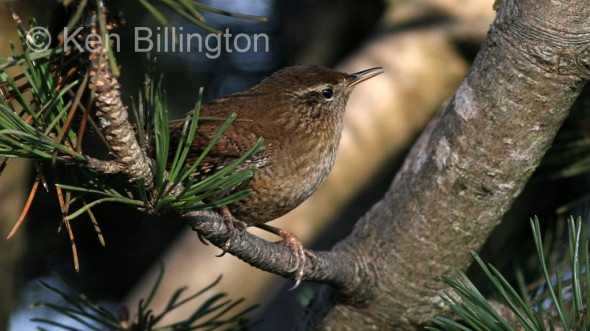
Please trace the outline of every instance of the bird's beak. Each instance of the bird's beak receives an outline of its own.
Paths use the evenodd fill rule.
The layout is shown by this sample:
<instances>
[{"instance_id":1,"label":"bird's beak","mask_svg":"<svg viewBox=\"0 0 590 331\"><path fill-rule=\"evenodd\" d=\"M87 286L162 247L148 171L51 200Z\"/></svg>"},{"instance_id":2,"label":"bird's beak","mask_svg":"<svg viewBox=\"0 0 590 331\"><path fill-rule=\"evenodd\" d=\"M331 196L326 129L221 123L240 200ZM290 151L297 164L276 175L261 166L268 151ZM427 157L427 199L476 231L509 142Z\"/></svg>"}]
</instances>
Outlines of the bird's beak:
<instances>
[{"instance_id":1,"label":"bird's beak","mask_svg":"<svg viewBox=\"0 0 590 331\"><path fill-rule=\"evenodd\" d=\"M349 89L360 83L378 75L384 72L383 68L381 67L376 67L374 68L368 69L355 73L349 75L349 77L347 89Z\"/></svg>"}]
</instances>

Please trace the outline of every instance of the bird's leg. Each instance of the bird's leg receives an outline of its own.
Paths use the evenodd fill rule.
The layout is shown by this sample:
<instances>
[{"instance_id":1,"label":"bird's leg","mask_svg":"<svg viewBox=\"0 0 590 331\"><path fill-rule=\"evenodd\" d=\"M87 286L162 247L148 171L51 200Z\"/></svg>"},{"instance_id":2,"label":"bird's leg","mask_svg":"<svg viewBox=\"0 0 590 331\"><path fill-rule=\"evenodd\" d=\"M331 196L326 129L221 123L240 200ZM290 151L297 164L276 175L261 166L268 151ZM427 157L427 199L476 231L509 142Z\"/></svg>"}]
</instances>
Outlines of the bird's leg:
<instances>
[{"instance_id":1,"label":"bird's leg","mask_svg":"<svg viewBox=\"0 0 590 331\"><path fill-rule=\"evenodd\" d=\"M239 233L243 232L247 227L246 223L235 218L231 213L227 206L222 206L220 210L220 214L223 219L228 231L226 235L227 238L222 248L222 252L216 257L220 257L226 254L226 252L229 248L231 243L231 239L237 230Z\"/></svg>"},{"instance_id":2,"label":"bird's leg","mask_svg":"<svg viewBox=\"0 0 590 331\"><path fill-rule=\"evenodd\" d=\"M302 280L305 269L306 261L306 255L313 259L316 257L309 251L304 250L303 246L299 240L293 233L268 225L264 223L254 223L253 226L254 226L277 235L283 239L281 243L291 248L295 257L294 266L287 271L295 273L295 279L296 283L290 290L297 288L300 284Z\"/></svg>"}]
</instances>

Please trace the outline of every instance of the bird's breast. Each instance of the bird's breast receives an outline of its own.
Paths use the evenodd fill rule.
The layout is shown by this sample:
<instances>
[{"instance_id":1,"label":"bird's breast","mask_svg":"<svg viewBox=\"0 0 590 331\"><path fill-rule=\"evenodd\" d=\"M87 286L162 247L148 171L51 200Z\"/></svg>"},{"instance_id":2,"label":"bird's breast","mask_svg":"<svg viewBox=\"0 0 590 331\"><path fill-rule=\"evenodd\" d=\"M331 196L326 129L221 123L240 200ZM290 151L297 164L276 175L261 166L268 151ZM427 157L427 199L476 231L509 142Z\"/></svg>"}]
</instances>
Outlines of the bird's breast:
<instances>
[{"instance_id":1,"label":"bird's breast","mask_svg":"<svg viewBox=\"0 0 590 331\"><path fill-rule=\"evenodd\" d=\"M313 143L304 145L299 142L291 141L292 146L265 146L269 154L269 161L267 165L256 172L250 185L253 190L253 199L264 200L264 208L275 211L272 214L273 219L282 216L299 205L313 194L328 175L335 161L338 142L324 143Z\"/></svg>"}]
</instances>

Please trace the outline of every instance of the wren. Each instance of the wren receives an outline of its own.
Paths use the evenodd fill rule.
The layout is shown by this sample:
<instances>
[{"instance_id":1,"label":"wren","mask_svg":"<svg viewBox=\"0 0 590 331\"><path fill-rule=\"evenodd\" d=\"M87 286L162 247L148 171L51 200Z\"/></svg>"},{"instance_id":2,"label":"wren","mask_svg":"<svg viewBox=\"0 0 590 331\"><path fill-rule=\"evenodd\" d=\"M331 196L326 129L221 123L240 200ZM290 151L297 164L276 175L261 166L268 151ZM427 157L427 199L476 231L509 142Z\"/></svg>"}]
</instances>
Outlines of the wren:
<instances>
[{"instance_id":1,"label":"wren","mask_svg":"<svg viewBox=\"0 0 590 331\"><path fill-rule=\"evenodd\" d=\"M301 244L293 234L265 224L291 211L312 195L327 176L334 164L342 132L346 103L355 85L383 73L383 68L372 68L352 74L343 73L319 66L299 65L279 70L248 90L217 99L201 106L200 117L226 118L236 112L237 117L201 163L194 176L199 179L235 161L252 147L260 136L264 139L264 149L244 162L243 167L254 167L258 168L251 179L234 190L251 189L251 195L221 209L221 213L230 231L237 227L255 226L274 233L282 237L285 244L293 248L297 260L294 267L296 286L300 283L305 265L305 254ZM188 160L197 159L218 131L223 121L201 120L199 124ZM171 146L175 146L180 136L182 122L171 126Z\"/></svg>"}]
</instances>

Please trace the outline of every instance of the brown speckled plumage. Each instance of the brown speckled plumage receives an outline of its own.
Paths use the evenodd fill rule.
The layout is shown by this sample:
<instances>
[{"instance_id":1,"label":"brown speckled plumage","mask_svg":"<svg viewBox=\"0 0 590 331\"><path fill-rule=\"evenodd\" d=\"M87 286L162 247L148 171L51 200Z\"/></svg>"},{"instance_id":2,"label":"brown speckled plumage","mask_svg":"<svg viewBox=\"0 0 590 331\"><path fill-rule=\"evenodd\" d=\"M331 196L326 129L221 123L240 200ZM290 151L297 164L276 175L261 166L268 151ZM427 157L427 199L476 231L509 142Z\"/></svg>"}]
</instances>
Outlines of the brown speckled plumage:
<instances>
[{"instance_id":1,"label":"brown speckled plumage","mask_svg":"<svg viewBox=\"0 0 590 331\"><path fill-rule=\"evenodd\" d=\"M248 198L227 206L233 216L249 225L268 222L285 214L299 205L313 193L325 178L334 164L337 148L341 137L345 107L353 85L379 73L381 69L372 69L352 75L317 66L302 66L288 67L277 72L249 90L211 101L201 107L200 116L226 118L235 112L238 116L204 160L198 176L203 176L231 163L251 148L259 137L264 137L264 150L247 161L244 166L255 166L260 168L244 186L253 190ZM202 120L199 124L196 137L193 142L193 158L197 158L217 132L224 120ZM182 123L178 123L172 130L172 147L176 143Z\"/></svg>"}]
</instances>

